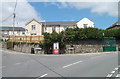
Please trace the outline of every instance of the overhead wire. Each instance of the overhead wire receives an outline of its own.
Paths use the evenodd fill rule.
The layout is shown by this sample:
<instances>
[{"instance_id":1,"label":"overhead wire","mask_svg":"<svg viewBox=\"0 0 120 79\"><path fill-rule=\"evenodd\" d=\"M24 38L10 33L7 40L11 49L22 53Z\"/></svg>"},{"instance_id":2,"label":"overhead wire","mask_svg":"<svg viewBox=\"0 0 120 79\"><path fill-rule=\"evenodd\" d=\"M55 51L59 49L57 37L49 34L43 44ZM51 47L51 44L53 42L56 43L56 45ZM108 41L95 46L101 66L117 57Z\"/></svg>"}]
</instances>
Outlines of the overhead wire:
<instances>
[{"instance_id":1,"label":"overhead wire","mask_svg":"<svg viewBox=\"0 0 120 79\"><path fill-rule=\"evenodd\" d=\"M17 5L17 0L16 1L15 6L12 14L1 22L5 22L5 21L9 19L7 18L11 18L9 17L13 16L13 32L14 30L15 22L16 14L15 13ZM56 74L65 79L63 76L50 68L42 63L36 59L30 56L29 57L31 58L35 61L42 65L43 66Z\"/></svg>"},{"instance_id":2,"label":"overhead wire","mask_svg":"<svg viewBox=\"0 0 120 79\"><path fill-rule=\"evenodd\" d=\"M2 19L2 23L7 21L12 15L13 17L13 12L12 14L8 16L8 17L3 20Z\"/></svg>"},{"instance_id":3,"label":"overhead wire","mask_svg":"<svg viewBox=\"0 0 120 79\"><path fill-rule=\"evenodd\" d=\"M56 74L60 76L61 78L66 79L65 77L64 77L60 74L49 67L45 65L38 60L34 58L33 57L28 55L28 57L32 58L32 59L40 64L49 70ZM39 75L38 78L40 78Z\"/></svg>"}]
</instances>

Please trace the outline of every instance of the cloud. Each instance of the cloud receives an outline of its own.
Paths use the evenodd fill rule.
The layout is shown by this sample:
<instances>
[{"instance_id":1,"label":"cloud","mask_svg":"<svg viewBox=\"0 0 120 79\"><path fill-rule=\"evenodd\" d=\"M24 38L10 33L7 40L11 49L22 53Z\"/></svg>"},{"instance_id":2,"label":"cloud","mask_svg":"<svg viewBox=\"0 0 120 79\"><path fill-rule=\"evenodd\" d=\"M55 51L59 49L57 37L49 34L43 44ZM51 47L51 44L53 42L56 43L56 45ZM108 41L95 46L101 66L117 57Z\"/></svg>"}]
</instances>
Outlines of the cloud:
<instances>
[{"instance_id":1,"label":"cloud","mask_svg":"<svg viewBox=\"0 0 120 79\"><path fill-rule=\"evenodd\" d=\"M24 27L25 24L29 21L34 18L35 19L39 20L42 19L40 16L39 17L36 11L33 6L32 6L25 0L20 0L23 2L18 2L17 5L15 13L16 13L16 20L15 25L18 26ZM1 19L0 19L1 21L0 22L3 21L2 24L2 26L12 26L13 24L13 15L7 19L8 20L2 21L12 14L15 6L15 0L12 2L2 2L2 7L0 3L0 8L2 8L2 11L0 11L0 18L3 18Z\"/></svg>"},{"instance_id":2,"label":"cloud","mask_svg":"<svg viewBox=\"0 0 120 79\"><path fill-rule=\"evenodd\" d=\"M53 1L51 5L54 5L55 5L59 8L74 8L78 10L85 9L86 8L90 9L91 12L101 14L99 15L106 13L111 16L113 16L117 17L118 15L118 2L117 1L115 2L106 2L102 1L104 2L61 2L57 3L59 2L54 2L54 4L53 3ZM60 1L62 0L58 0Z\"/></svg>"}]
</instances>

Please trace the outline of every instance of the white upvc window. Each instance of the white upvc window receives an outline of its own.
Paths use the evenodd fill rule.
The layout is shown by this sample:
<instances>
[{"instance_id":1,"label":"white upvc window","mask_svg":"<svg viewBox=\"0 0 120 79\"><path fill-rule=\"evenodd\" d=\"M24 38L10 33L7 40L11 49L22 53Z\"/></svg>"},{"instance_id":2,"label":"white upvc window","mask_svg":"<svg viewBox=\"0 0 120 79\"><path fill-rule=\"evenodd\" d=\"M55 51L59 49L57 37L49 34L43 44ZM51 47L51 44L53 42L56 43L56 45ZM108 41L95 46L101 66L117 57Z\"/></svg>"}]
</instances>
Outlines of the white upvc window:
<instances>
[{"instance_id":1,"label":"white upvc window","mask_svg":"<svg viewBox=\"0 0 120 79\"><path fill-rule=\"evenodd\" d=\"M83 27L86 28L87 28L88 24L83 24Z\"/></svg>"},{"instance_id":2,"label":"white upvc window","mask_svg":"<svg viewBox=\"0 0 120 79\"><path fill-rule=\"evenodd\" d=\"M25 32L22 32L22 35L25 35Z\"/></svg>"},{"instance_id":3,"label":"white upvc window","mask_svg":"<svg viewBox=\"0 0 120 79\"><path fill-rule=\"evenodd\" d=\"M36 28L36 26L34 25L32 25L32 30L35 30Z\"/></svg>"},{"instance_id":4,"label":"white upvc window","mask_svg":"<svg viewBox=\"0 0 120 79\"><path fill-rule=\"evenodd\" d=\"M54 27L53 25L52 30L55 31L56 29L55 25Z\"/></svg>"},{"instance_id":5,"label":"white upvc window","mask_svg":"<svg viewBox=\"0 0 120 79\"><path fill-rule=\"evenodd\" d=\"M4 34L8 34L7 30L6 32L5 30Z\"/></svg>"},{"instance_id":6,"label":"white upvc window","mask_svg":"<svg viewBox=\"0 0 120 79\"><path fill-rule=\"evenodd\" d=\"M31 35L38 35L35 33L31 33Z\"/></svg>"}]
</instances>

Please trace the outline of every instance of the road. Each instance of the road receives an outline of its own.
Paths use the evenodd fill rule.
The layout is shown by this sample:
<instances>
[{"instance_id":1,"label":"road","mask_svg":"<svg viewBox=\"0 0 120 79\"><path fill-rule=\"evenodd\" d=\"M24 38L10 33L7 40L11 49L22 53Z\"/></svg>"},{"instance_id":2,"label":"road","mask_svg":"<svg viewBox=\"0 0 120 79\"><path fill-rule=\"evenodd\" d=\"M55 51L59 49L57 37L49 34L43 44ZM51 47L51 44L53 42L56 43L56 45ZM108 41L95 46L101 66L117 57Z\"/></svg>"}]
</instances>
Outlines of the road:
<instances>
[{"instance_id":1,"label":"road","mask_svg":"<svg viewBox=\"0 0 120 79\"><path fill-rule=\"evenodd\" d=\"M117 52L105 53L101 52L103 53L82 54L72 55L38 55L30 54L16 53L11 51L5 50L3 51L2 52L2 76L5 77L40 77L38 78L45 77L118 77L120 76L118 73L118 54Z\"/></svg>"}]
</instances>

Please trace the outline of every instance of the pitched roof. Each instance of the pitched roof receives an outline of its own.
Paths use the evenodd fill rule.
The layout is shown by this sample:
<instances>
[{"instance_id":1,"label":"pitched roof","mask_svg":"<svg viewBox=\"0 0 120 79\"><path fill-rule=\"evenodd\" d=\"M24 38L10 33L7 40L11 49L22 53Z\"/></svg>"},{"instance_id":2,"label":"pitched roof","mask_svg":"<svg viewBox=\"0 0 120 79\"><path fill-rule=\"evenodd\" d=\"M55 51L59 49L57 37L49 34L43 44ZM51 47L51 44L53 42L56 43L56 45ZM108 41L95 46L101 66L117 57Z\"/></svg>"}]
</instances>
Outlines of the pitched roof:
<instances>
[{"instance_id":1,"label":"pitched roof","mask_svg":"<svg viewBox=\"0 0 120 79\"><path fill-rule=\"evenodd\" d=\"M79 21L47 21L45 22L39 22L42 23L44 25L77 25L75 24Z\"/></svg>"},{"instance_id":2,"label":"pitched roof","mask_svg":"<svg viewBox=\"0 0 120 79\"><path fill-rule=\"evenodd\" d=\"M111 26L106 29L110 29L116 27L120 27L120 21L119 21L115 23Z\"/></svg>"},{"instance_id":3,"label":"pitched roof","mask_svg":"<svg viewBox=\"0 0 120 79\"><path fill-rule=\"evenodd\" d=\"M32 20L26 23L25 25L28 25L30 22L35 21L38 23L41 23L35 19L32 19Z\"/></svg>"},{"instance_id":4,"label":"pitched roof","mask_svg":"<svg viewBox=\"0 0 120 79\"><path fill-rule=\"evenodd\" d=\"M0 27L0 30L3 31L12 31L13 29L13 27ZM14 30L17 31L25 31L25 28L21 27L14 27Z\"/></svg>"}]
</instances>

